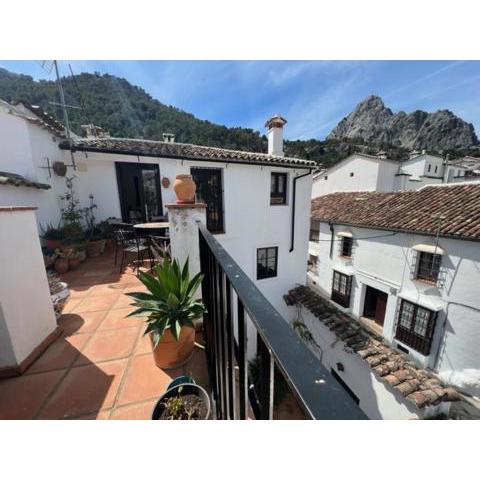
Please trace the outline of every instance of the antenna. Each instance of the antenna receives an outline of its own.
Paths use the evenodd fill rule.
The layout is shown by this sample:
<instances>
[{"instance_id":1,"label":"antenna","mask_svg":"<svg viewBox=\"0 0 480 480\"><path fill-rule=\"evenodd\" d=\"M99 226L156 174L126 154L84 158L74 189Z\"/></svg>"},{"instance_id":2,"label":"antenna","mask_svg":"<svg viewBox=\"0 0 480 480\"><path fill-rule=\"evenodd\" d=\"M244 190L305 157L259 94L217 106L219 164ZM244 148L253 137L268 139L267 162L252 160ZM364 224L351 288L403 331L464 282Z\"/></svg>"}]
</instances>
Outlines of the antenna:
<instances>
[{"instance_id":1,"label":"antenna","mask_svg":"<svg viewBox=\"0 0 480 480\"><path fill-rule=\"evenodd\" d=\"M57 61L53 59L53 63L56 75L57 83L59 89L60 97L60 102L62 107L65 126L65 133L70 147L70 151L73 169L76 170L76 167L72 149L72 140L70 134L70 128L69 124L67 108L65 100L64 92L63 87L59 73Z\"/></svg>"}]
</instances>

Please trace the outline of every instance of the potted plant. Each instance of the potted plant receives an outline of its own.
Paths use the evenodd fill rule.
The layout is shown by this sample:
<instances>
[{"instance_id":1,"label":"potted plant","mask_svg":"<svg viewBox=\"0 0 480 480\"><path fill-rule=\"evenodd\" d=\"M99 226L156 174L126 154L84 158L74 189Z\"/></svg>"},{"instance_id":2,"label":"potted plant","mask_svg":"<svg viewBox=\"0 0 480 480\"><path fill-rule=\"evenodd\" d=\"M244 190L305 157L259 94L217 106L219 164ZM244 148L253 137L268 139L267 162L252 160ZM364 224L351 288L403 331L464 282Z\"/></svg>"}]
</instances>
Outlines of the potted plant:
<instances>
[{"instance_id":1,"label":"potted plant","mask_svg":"<svg viewBox=\"0 0 480 480\"><path fill-rule=\"evenodd\" d=\"M77 251L74 250L67 256L68 260L68 265L70 270L71 270L77 269L81 262L80 257Z\"/></svg>"},{"instance_id":2,"label":"potted plant","mask_svg":"<svg viewBox=\"0 0 480 480\"><path fill-rule=\"evenodd\" d=\"M90 257L95 257L101 255L105 250L105 240L103 237L103 233L101 229L95 226L88 231L88 233L87 254Z\"/></svg>"},{"instance_id":3,"label":"potted plant","mask_svg":"<svg viewBox=\"0 0 480 480\"><path fill-rule=\"evenodd\" d=\"M191 175L187 174L178 174L173 184L173 188L176 194L177 198L177 203L180 204L194 203L196 190L196 185Z\"/></svg>"},{"instance_id":4,"label":"potted plant","mask_svg":"<svg viewBox=\"0 0 480 480\"><path fill-rule=\"evenodd\" d=\"M148 293L144 292L126 293L134 299L133 305L138 308L128 316L144 316L147 324L145 334L149 334L153 345L155 362L159 368L176 368L187 362L193 353L195 336L194 320L200 317L206 310L201 299L195 299L195 294L201 283L203 276L199 273L190 279L188 258L182 269L176 259L171 263L169 259L165 259L162 264L155 267L155 275L141 272L138 277L148 289Z\"/></svg>"},{"instance_id":5,"label":"potted plant","mask_svg":"<svg viewBox=\"0 0 480 480\"><path fill-rule=\"evenodd\" d=\"M69 268L69 262L68 255L57 249L56 251L57 257L54 264L54 267L57 273L62 274L68 272Z\"/></svg>"},{"instance_id":6,"label":"potted plant","mask_svg":"<svg viewBox=\"0 0 480 480\"><path fill-rule=\"evenodd\" d=\"M75 249L78 255L80 262L84 262L86 260L87 256L87 251L86 253L87 247L87 241L82 241L74 244L73 246Z\"/></svg>"},{"instance_id":7,"label":"potted plant","mask_svg":"<svg viewBox=\"0 0 480 480\"><path fill-rule=\"evenodd\" d=\"M53 266L57 256L54 249L47 247L42 247L42 252L44 260L45 268L49 268Z\"/></svg>"},{"instance_id":8,"label":"potted plant","mask_svg":"<svg viewBox=\"0 0 480 480\"><path fill-rule=\"evenodd\" d=\"M48 224L46 228L42 230L42 237L46 242L46 246L51 249L56 249L61 247L64 236L62 229L53 227L51 224Z\"/></svg>"},{"instance_id":9,"label":"potted plant","mask_svg":"<svg viewBox=\"0 0 480 480\"><path fill-rule=\"evenodd\" d=\"M210 400L206 391L201 387L194 383L182 383L169 389L160 397L155 406L152 415L152 420L205 420L209 418L210 412Z\"/></svg>"}]
</instances>

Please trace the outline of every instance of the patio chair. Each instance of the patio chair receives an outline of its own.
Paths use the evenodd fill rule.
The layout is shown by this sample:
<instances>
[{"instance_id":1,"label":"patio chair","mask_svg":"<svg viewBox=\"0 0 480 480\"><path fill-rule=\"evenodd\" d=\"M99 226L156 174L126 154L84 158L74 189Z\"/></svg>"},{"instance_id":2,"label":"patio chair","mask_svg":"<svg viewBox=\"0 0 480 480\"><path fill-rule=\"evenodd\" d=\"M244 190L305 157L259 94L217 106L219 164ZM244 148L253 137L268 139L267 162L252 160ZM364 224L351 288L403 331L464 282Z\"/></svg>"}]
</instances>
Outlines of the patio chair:
<instances>
[{"instance_id":1,"label":"patio chair","mask_svg":"<svg viewBox=\"0 0 480 480\"><path fill-rule=\"evenodd\" d=\"M133 225L131 224L119 222L112 223L113 229L114 253L114 263L116 266L117 262L118 250L122 250L123 244L123 236L119 233L122 232L128 233L134 231Z\"/></svg>"},{"instance_id":2,"label":"patio chair","mask_svg":"<svg viewBox=\"0 0 480 480\"><path fill-rule=\"evenodd\" d=\"M122 251L122 255L120 267L120 272L122 272L124 264L129 254L136 254L137 259L137 273L138 275L140 262L143 262L145 258L145 253L147 254L151 263L152 263L152 259L150 254L150 250L148 246L140 242L139 238L136 236L134 231L130 231L118 230L117 235L120 241L121 246L119 247Z\"/></svg>"}]
</instances>

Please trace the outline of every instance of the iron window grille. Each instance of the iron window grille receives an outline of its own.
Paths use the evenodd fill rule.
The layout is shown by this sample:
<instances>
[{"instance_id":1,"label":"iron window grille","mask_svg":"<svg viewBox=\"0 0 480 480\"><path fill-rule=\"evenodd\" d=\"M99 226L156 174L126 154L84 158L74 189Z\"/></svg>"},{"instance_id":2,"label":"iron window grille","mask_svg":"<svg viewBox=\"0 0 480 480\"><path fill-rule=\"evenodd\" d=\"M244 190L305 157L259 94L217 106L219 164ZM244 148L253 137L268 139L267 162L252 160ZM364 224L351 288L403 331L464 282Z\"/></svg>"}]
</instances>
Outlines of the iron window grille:
<instances>
[{"instance_id":1,"label":"iron window grille","mask_svg":"<svg viewBox=\"0 0 480 480\"><path fill-rule=\"evenodd\" d=\"M307 271L313 273L313 274L317 274L318 272L318 256L314 255L309 255L309 258L307 264Z\"/></svg>"},{"instance_id":2,"label":"iron window grille","mask_svg":"<svg viewBox=\"0 0 480 480\"><path fill-rule=\"evenodd\" d=\"M257 249L257 280L275 277L277 276L278 256L278 247L269 247L265 248L261 248Z\"/></svg>"},{"instance_id":3,"label":"iron window grille","mask_svg":"<svg viewBox=\"0 0 480 480\"><path fill-rule=\"evenodd\" d=\"M271 174L271 180L270 203L272 205L285 205L287 202L287 198L286 194L287 190L287 173L273 172Z\"/></svg>"},{"instance_id":4,"label":"iron window grille","mask_svg":"<svg viewBox=\"0 0 480 480\"><path fill-rule=\"evenodd\" d=\"M439 278L440 269L441 265L441 255L424 252L419 252L418 259L418 265L416 274L416 278L418 279L436 284Z\"/></svg>"},{"instance_id":5,"label":"iron window grille","mask_svg":"<svg viewBox=\"0 0 480 480\"><path fill-rule=\"evenodd\" d=\"M352 277L334 270L333 273L332 291L331 298L333 301L345 308L349 308L350 304Z\"/></svg>"},{"instance_id":6,"label":"iron window grille","mask_svg":"<svg viewBox=\"0 0 480 480\"><path fill-rule=\"evenodd\" d=\"M433 336L436 313L420 306L402 299L399 313L395 338L423 355L429 355L431 348Z\"/></svg>"},{"instance_id":7,"label":"iron window grille","mask_svg":"<svg viewBox=\"0 0 480 480\"><path fill-rule=\"evenodd\" d=\"M310 224L310 227L309 240L314 242L319 241L320 227L320 223L317 221L312 220Z\"/></svg>"},{"instance_id":8,"label":"iron window grille","mask_svg":"<svg viewBox=\"0 0 480 480\"><path fill-rule=\"evenodd\" d=\"M351 237L343 237L341 245L341 256L346 257L350 257L352 256L352 252L353 240Z\"/></svg>"}]
</instances>

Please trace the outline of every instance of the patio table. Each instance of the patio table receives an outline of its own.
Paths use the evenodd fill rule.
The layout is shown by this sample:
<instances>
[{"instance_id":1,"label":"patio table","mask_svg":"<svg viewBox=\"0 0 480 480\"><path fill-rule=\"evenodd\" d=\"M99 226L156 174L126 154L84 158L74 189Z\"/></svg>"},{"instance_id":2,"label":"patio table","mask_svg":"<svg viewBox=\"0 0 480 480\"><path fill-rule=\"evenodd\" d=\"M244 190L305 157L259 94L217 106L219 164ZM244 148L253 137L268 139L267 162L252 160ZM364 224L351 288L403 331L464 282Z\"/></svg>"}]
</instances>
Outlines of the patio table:
<instances>
[{"instance_id":1,"label":"patio table","mask_svg":"<svg viewBox=\"0 0 480 480\"><path fill-rule=\"evenodd\" d=\"M138 234L147 236L152 235L158 234L159 232L163 231L169 227L169 222L150 222L146 223L135 224L133 227Z\"/></svg>"}]
</instances>

